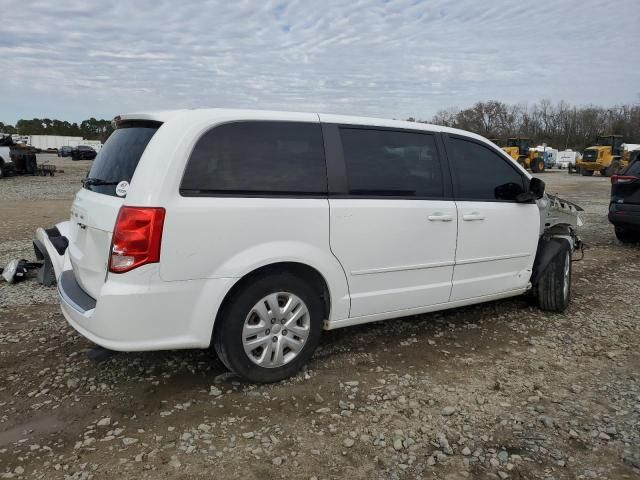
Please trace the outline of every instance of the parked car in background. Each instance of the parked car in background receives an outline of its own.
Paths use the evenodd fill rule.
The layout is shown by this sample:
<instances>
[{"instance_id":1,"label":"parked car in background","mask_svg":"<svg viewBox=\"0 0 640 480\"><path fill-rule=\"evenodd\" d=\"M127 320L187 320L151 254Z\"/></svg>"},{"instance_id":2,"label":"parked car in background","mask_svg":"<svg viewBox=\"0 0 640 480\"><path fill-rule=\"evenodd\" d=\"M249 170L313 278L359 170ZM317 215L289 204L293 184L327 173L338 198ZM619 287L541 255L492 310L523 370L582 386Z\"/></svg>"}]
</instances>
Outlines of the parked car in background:
<instances>
[{"instance_id":1,"label":"parked car in background","mask_svg":"<svg viewBox=\"0 0 640 480\"><path fill-rule=\"evenodd\" d=\"M214 347L226 367L253 382L272 382L294 375L312 356L323 329L327 330L500 299L530 292L542 309L563 312L570 302L572 253L580 244L573 227L582 225L575 206L544 193L544 182L532 176L495 145L477 135L465 131L418 123L323 114L212 109L134 114L116 118L116 126L72 203L70 220L58 226L58 235L41 233L40 240L56 265L61 308L70 325L90 340L112 350L131 351Z\"/></svg>"},{"instance_id":2,"label":"parked car in background","mask_svg":"<svg viewBox=\"0 0 640 480\"><path fill-rule=\"evenodd\" d=\"M12 174L15 170L15 165L11 157L11 150L9 146L3 146L0 143L0 178L8 176Z\"/></svg>"},{"instance_id":3,"label":"parked car in background","mask_svg":"<svg viewBox=\"0 0 640 480\"><path fill-rule=\"evenodd\" d=\"M640 242L640 158L637 158L625 169L618 174L611 176L611 196L608 219L614 226L616 236L622 243L631 243Z\"/></svg>"},{"instance_id":4,"label":"parked car in background","mask_svg":"<svg viewBox=\"0 0 640 480\"><path fill-rule=\"evenodd\" d=\"M80 145L72 150L71 154L72 160L91 160L96 159L97 153L91 146Z\"/></svg>"},{"instance_id":5,"label":"parked car in background","mask_svg":"<svg viewBox=\"0 0 640 480\"><path fill-rule=\"evenodd\" d=\"M63 146L58 149L57 153L58 157L69 157L72 155L73 147L69 146Z\"/></svg>"}]
</instances>

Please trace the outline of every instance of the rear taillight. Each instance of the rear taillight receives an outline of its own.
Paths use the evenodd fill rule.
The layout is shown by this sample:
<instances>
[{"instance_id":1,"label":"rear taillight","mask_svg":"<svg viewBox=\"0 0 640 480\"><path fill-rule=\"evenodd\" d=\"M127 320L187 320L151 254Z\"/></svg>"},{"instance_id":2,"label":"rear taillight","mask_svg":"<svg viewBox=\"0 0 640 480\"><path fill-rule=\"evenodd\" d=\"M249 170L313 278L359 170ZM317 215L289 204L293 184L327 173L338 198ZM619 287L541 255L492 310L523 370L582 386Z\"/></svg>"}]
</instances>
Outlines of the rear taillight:
<instances>
[{"instance_id":1,"label":"rear taillight","mask_svg":"<svg viewBox=\"0 0 640 480\"><path fill-rule=\"evenodd\" d=\"M613 175L612 177L611 175L611 183L614 184L619 184L630 183L635 181L639 179L638 177L634 176L617 175Z\"/></svg>"},{"instance_id":2,"label":"rear taillight","mask_svg":"<svg viewBox=\"0 0 640 480\"><path fill-rule=\"evenodd\" d=\"M163 225L165 214L164 208L148 207L135 207L123 206L119 211L113 234L109 263L109 271L113 273L123 273L149 263L159 262Z\"/></svg>"}]
</instances>

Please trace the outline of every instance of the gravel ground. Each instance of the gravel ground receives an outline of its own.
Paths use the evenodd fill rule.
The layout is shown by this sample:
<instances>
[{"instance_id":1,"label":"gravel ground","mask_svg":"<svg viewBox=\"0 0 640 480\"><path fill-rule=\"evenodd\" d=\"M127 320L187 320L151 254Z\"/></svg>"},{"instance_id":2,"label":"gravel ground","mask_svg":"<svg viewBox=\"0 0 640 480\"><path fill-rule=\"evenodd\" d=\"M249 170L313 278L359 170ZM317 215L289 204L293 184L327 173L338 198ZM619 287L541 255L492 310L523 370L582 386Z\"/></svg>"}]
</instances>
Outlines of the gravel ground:
<instances>
[{"instance_id":1,"label":"gravel ground","mask_svg":"<svg viewBox=\"0 0 640 480\"><path fill-rule=\"evenodd\" d=\"M269 387L246 384L227 374L212 352L198 351L119 354L101 364L88 360L86 352L93 346L67 326L56 305L53 291L29 281L20 286L0 286L0 478L110 479L115 478L206 478L397 479L429 478L448 479L631 479L640 476L640 357L638 353L640 306L640 248L619 245L606 219L609 185L607 178L569 176L564 171L543 174L549 189L585 207L583 237L589 246L584 261L574 263L573 303L565 315L542 312L521 298L328 332L308 369L292 379ZM63 161L65 172L52 180L26 176L0 181L0 210L5 228L0 233L0 263L17 254L28 256L34 228L64 219L86 163Z\"/></svg>"},{"instance_id":2,"label":"gravel ground","mask_svg":"<svg viewBox=\"0 0 640 480\"><path fill-rule=\"evenodd\" d=\"M64 173L58 173L53 177L23 176L0 179L0 267L4 267L10 260L17 258L35 259L31 242L37 227L42 226L47 228L69 217L69 210L73 197L80 186L80 182L91 166L91 161L72 161L68 158L60 158L51 154L40 154L37 159L39 164L53 164ZM27 306L35 304L55 304L57 296L55 289L43 287L34 282L12 285L0 280L0 307L8 307Z\"/></svg>"}]
</instances>

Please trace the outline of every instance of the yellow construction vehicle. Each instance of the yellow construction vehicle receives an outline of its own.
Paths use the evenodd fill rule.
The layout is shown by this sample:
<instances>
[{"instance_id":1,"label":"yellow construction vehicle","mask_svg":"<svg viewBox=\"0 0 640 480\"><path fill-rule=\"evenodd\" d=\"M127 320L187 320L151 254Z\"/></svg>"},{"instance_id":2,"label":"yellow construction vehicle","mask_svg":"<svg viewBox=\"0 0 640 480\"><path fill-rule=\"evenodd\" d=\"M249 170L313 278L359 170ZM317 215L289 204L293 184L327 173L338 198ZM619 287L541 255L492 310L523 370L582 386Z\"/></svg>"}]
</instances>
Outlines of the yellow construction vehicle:
<instances>
[{"instance_id":1,"label":"yellow construction vehicle","mask_svg":"<svg viewBox=\"0 0 640 480\"><path fill-rule=\"evenodd\" d=\"M621 135L607 135L603 136L599 136L595 146L588 147L584 152L582 158L576 162L576 169L584 176L592 176L595 171L599 171L602 176L609 177L619 171L626 163L622 158L622 150L623 140Z\"/></svg>"},{"instance_id":2,"label":"yellow construction vehicle","mask_svg":"<svg viewBox=\"0 0 640 480\"><path fill-rule=\"evenodd\" d=\"M627 167L631 162L640 157L640 144L632 144L626 143L622 145L621 159L621 163L620 170Z\"/></svg>"},{"instance_id":3,"label":"yellow construction vehicle","mask_svg":"<svg viewBox=\"0 0 640 480\"><path fill-rule=\"evenodd\" d=\"M544 155L538 151L530 149L530 139L523 137L508 138L506 145L503 149L515 161L525 168L530 170L535 173L539 173L544 172L545 168Z\"/></svg>"}]
</instances>

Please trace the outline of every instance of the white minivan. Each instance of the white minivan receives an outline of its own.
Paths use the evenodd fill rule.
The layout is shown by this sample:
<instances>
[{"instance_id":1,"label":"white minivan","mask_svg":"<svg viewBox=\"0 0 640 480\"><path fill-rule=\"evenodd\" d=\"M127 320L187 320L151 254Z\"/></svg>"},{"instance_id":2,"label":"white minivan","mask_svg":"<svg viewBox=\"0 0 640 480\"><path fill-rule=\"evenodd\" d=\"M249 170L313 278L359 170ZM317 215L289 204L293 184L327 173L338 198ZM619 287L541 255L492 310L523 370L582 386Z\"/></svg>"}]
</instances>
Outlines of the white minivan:
<instances>
[{"instance_id":1,"label":"white minivan","mask_svg":"<svg viewBox=\"0 0 640 480\"><path fill-rule=\"evenodd\" d=\"M322 114L214 109L203 109L122 115L115 118L116 129L100 152L73 203L70 222L46 231L44 243L55 242L58 287L63 314L76 330L95 343L112 350L131 351L214 347L226 367L251 382L274 382L293 375L310 359L324 330L496 300L530 292L544 310L563 311L569 303L572 253L580 243L572 228L581 224L574 205L544 194L544 182L534 178L488 140L468 132L419 123Z\"/></svg>"}]
</instances>

